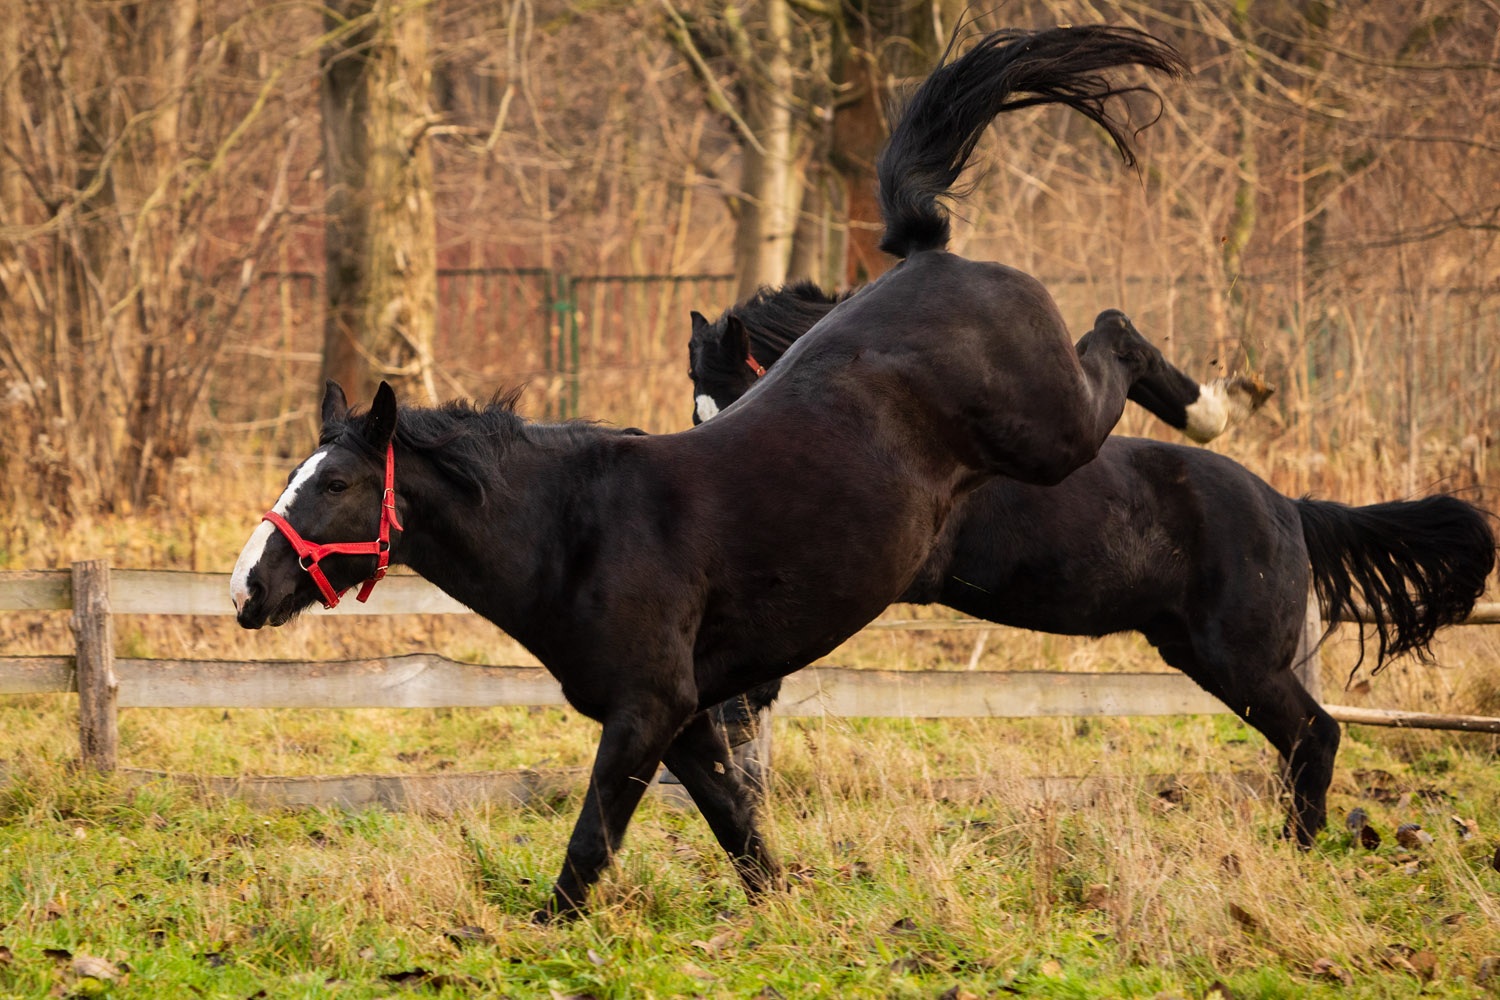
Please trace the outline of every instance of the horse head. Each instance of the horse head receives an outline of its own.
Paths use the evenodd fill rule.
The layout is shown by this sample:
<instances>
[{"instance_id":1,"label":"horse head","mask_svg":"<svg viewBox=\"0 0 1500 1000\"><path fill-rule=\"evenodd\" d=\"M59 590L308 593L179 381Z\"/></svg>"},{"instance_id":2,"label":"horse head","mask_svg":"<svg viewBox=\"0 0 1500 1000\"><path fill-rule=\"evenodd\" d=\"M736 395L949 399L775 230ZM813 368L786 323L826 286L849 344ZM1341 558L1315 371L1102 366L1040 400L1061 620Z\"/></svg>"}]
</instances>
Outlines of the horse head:
<instances>
[{"instance_id":1,"label":"horse head","mask_svg":"<svg viewBox=\"0 0 1500 1000\"><path fill-rule=\"evenodd\" d=\"M694 385L694 405L693 421L695 425L704 422L745 394L765 370L752 352L749 333L738 317L728 311L715 322L710 322L695 310L692 315L692 332L689 345L690 362L689 375Z\"/></svg>"},{"instance_id":2,"label":"horse head","mask_svg":"<svg viewBox=\"0 0 1500 1000\"><path fill-rule=\"evenodd\" d=\"M401 530L395 486L393 441L398 414L394 391L382 381L368 412L351 418L344 392L336 382L328 381L322 404L320 446L291 472L285 490L248 539L235 565L229 590L242 627L280 626L317 601L330 608L349 587L365 582L358 598L363 601L390 561L392 545Z\"/></svg>"}]
</instances>

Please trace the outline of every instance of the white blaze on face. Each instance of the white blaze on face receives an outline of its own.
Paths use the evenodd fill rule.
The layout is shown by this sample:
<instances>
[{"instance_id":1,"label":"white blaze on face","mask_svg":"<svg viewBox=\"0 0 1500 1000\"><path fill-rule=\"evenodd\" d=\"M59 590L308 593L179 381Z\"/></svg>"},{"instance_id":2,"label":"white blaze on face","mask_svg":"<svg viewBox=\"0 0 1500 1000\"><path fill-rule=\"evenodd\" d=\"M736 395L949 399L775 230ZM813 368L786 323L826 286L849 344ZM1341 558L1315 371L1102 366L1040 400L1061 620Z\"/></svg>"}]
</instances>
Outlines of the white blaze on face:
<instances>
[{"instance_id":1,"label":"white blaze on face","mask_svg":"<svg viewBox=\"0 0 1500 1000\"><path fill-rule=\"evenodd\" d=\"M230 595L236 609L240 609L249 596L248 585L249 576L262 557L266 545L277 529L270 522L262 521L253 532L239 556L230 581ZM303 486L311 480L318 467L327 455L327 450L319 450L305 461L272 508L274 512L285 517Z\"/></svg>"},{"instance_id":2,"label":"white blaze on face","mask_svg":"<svg viewBox=\"0 0 1500 1000\"><path fill-rule=\"evenodd\" d=\"M1218 436L1227 426L1231 405L1223 379L1207 385L1200 385L1200 397L1186 408L1186 424L1183 432L1194 441L1204 443Z\"/></svg>"},{"instance_id":3,"label":"white blaze on face","mask_svg":"<svg viewBox=\"0 0 1500 1000\"><path fill-rule=\"evenodd\" d=\"M717 415L720 411L718 406L711 396L703 393L695 397L696 411L700 422L705 422Z\"/></svg>"}]
</instances>

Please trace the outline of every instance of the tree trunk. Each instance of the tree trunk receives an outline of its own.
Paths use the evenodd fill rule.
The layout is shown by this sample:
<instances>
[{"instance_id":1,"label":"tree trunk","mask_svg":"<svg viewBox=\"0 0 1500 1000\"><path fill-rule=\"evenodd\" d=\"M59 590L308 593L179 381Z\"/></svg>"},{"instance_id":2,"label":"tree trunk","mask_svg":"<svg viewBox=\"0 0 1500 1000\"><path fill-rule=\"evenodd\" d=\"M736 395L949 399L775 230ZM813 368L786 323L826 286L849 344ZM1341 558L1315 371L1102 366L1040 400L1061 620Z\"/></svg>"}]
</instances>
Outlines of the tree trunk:
<instances>
[{"instance_id":1,"label":"tree trunk","mask_svg":"<svg viewBox=\"0 0 1500 1000\"><path fill-rule=\"evenodd\" d=\"M736 26L736 39L758 56L764 74L752 73L745 86L745 120L760 147L748 143L743 146L741 186L744 196L736 239L736 264L738 295L743 298L763 285L777 285L786 281L801 194L794 165L796 141L791 48L791 14L787 0L766 0L764 27ZM738 19L739 11L733 7L726 9L726 18Z\"/></svg>"},{"instance_id":2,"label":"tree trunk","mask_svg":"<svg viewBox=\"0 0 1500 1000\"><path fill-rule=\"evenodd\" d=\"M423 136L431 120L428 109L429 77L425 11L390 0L343 0L327 13L328 27L338 35L321 53L327 219L325 234L327 310L324 333L324 375L341 383L353 399L369 399L379 378L391 381L400 393L437 401L431 354L436 314L436 257L431 155Z\"/></svg>"},{"instance_id":3,"label":"tree trunk","mask_svg":"<svg viewBox=\"0 0 1500 1000\"><path fill-rule=\"evenodd\" d=\"M835 86L855 95L834 108L831 164L843 185L848 230L845 281L852 288L881 275L894 262L877 248L884 229L878 206L874 165L890 130L885 108L901 84L921 80L934 68L946 42L946 34L955 28L964 5L951 0L935 0L930 4L916 4L903 0L865 0L846 6L843 43L836 46L832 70Z\"/></svg>"}]
</instances>

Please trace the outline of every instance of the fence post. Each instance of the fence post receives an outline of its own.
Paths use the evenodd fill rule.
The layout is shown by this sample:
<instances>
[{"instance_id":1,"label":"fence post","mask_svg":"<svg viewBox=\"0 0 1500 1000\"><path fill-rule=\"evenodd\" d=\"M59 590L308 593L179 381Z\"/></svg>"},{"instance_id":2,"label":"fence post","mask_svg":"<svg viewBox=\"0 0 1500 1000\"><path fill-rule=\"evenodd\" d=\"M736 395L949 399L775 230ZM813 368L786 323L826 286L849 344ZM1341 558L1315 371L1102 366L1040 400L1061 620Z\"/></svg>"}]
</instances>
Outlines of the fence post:
<instances>
[{"instance_id":1,"label":"fence post","mask_svg":"<svg viewBox=\"0 0 1500 1000\"><path fill-rule=\"evenodd\" d=\"M81 755L84 766L106 773L114 772L117 762L118 733L116 707L118 682L113 670L114 635L110 604L110 567L106 559L72 563L72 588L73 612L70 622L75 638L75 674L79 697L79 730Z\"/></svg>"},{"instance_id":2,"label":"fence post","mask_svg":"<svg viewBox=\"0 0 1500 1000\"><path fill-rule=\"evenodd\" d=\"M1293 662L1294 674L1307 692L1321 704L1321 659L1317 648L1324 629L1316 593L1309 592L1304 620Z\"/></svg>"}]
</instances>

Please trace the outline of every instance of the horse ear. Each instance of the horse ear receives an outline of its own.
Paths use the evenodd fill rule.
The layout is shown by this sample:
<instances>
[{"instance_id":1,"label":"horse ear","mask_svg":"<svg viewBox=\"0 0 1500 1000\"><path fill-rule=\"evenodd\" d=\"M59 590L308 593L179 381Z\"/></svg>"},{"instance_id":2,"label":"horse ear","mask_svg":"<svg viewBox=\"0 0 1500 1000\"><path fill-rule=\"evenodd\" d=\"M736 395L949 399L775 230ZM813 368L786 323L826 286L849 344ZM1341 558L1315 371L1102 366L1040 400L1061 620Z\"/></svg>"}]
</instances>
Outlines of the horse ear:
<instances>
[{"instance_id":1,"label":"horse ear","mask_svg":"<svg viewBox=\"0 0 1500 1000\"><path fill-rule=\"evenodd\" d=\"M721 340L722 349L727 353L741 357L747 357L750 353L750 337L746 327L737 315L729 314L724 317L724 334Z\"/></svg>"},{"instance_id":2,"label":"horse ear","mask_svg":"<svg viewBox=\"0 0 1500 1000\"><path fill-rule=\"evenodd\" d=\"M710 326L709 321L699 312L695 310L690 312L693 336L697 337L703 331Z\"/></svg>"},{"instance_id":3,"label":"horse ear","mask_svg":"<svg viewBox=\"0 0 1500 1000\"><path fill-rule=\"evenodd\" d=\"M395 431L397 419L397 402L394 390L387 382L381 381L373 400L367 418L364 432L366 440L378 450L383 450L388 446Z\"/></svg>"},{"instance_id":4,"label":"horse ear","mask_svg":"<svg viewBox=\"0 0 1500 1000\"><path fill-rule=\"evenodd\" d=\"M325 381L325 392L321 406L321 418L324 426L342 423L347 419L348 407L346 396L340 384L334 380L330 379Z\"/></svg>"}]
</instances>

